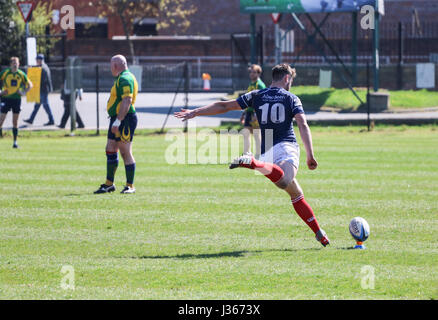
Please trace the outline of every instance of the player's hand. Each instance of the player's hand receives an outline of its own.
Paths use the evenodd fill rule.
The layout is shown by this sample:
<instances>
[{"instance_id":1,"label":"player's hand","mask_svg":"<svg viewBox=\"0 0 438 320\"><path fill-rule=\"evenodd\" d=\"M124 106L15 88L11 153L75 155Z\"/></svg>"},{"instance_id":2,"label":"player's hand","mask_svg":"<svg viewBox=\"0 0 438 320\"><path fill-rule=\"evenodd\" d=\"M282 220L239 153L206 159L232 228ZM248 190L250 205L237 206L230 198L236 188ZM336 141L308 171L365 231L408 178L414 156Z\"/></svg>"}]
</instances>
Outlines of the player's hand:
<instances>
[{"instance_id":1,"label":"player's hand","mask_svg":"<svg viewBox=\"0 0 438 320\"><path fill-rule=\"evenodd\" d=\"M182 111L176 112L174 114L175 117L184 120L182 121L194 118L196 116L194 110L182 109L180 110Z\"/></svg>"},{"instance_id":2,"label":"player's hand","mask_svg":"<svg viewBox=\"0 0 438 320\"><path fill-rule=\"evenodd\" d=\"M113 126L111 127L111 131L114 135L115 134L119 131L119 126Z\"/></svg>"},{"instance_id":3,"label":"player's hand","mask_svg":"<svg viewBox=\"0 0 438 320\"><path fill-rule=\"evenodd\" d=\"M307 162L307 165L310 170L315 170L317 168L318 164L315 158L311 157L312 158L308 158L306 162Z\"/></svg>"},{"instance_id":4,"label":"player's hand","mask_svg":"<svg viewBox=\"0 0 438 320\"><path fill-rule=\"evenodd\" d=\"M0 96L3 96L8 94L8 91L7 90L3 90L3 92L2 90Z\"/></svg>"},{"instance_id":5,"label":"player's hand","mask_svg":"<svg viewBox=\"0 0 438 320\"><path fill-rule=\"evenodd\" d=\"M18 92L21 96L25 96L27 94L22 90L18 90Z\"/></svg>"},{"instance_id":6,"label":"player's hand","mask_svg":"<svg viewBox=\"0 0 438 320\"><path fill-rule=\"evenodd\" d=\"M117 118L116 118L111 127L111 132L116 135L119 130L119 126L121 125L121 120Z\"/></svg>"}]
</instances>

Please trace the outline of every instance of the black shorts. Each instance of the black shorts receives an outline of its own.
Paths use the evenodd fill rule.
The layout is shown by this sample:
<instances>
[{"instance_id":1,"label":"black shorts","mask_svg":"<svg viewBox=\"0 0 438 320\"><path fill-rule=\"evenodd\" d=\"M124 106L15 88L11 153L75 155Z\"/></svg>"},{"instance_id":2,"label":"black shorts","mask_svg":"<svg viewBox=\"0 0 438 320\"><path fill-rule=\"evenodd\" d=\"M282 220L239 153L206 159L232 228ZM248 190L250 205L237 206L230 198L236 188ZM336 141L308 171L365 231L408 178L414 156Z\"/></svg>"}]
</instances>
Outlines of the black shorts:
<instances>
[{"instance_id":1,"label":"black shorts","mask_svg":"<svg viewBox=\"0 0 438 320\"><path fill-rule=\"evenodd\" d=\"M245 127L249 127L251 126L252 112L245 112L244 119L244 125Z\"/></svg>"},{"instance_id":2,"label":"black shorts","mask_svg":"<svg viewBox=\"0 0 438 320\"><path fill-rule=\"evenodd\" d=\"M110 122L108 132L108 139L119 141L130 142L132 142L135 130L137 126L137 121L138 121L136 113L128 113L125 117L123 121L121 121L121 123L119 127L119 131L115 134L112 133L111 129L114 122L117 118L116 116L110 118Z\"/></svg>"},{"instance_id":3,"label":"black shorts","mask_svg":"<svg viewBox=\"0 0 438 320\"><path fill-rule=\"evenodd\" d=\"M245 111L244 120L244 127L250 127L254 129L260 128L257 121L256 116L254 112L251 112Z\"/></svg>"},{"instance_id":4,"label":"black shorts","mask_svg":"<svg viewBox=\"0 0 438 320\"><path fill-rule=\"evenodd\" d=\"M1 101L1 110L0 108L1 113L7 113L12 110L13 113L16 114L20 113L21 109L21 99L14 99L6 98L2 98Z\"/></svg>"}]
</instances>

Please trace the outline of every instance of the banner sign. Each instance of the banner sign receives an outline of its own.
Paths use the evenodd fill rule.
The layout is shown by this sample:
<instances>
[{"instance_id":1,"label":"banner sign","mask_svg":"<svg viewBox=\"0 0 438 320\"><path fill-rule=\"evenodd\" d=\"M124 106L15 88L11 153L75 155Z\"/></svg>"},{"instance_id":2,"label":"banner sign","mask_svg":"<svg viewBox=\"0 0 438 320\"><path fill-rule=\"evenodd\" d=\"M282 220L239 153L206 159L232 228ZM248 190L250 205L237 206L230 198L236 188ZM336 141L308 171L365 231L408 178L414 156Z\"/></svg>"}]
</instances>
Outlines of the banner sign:
<instances>
[{"instance_id":1,"label":"banner sign","mask_svg":"<svg viewBox=\"0 0 438 320\"><path fill-rule=\"evenodd\" d=\"M331 88L332 78L332 71L330 70L320 70L319 87L322 88L327 88L327 89Z\"/></svg>"},{"instance_id":2,"label":"banner sign","mask_svg":"<svg viewBox=\"0 0 438 320\"><path fill-rule=\"evenodd\" d=\"M30 66L35 66L37 65L36 61L37 53L37 45L36 38L34 37L30 37L26 39L26 43L27 61L27 65Z\"/></svg>"},{"instance_id":3,"label":"banner sign","mask_svg":"<svg viewBox=\"0 0 438 320\"><path fill-rule=\"evenodd\" d=\"M32 102L39 103L40 101L40 92L41 78L42 68L40 67L29 67L27 71L27 75L29 80L31 81L33 85L32 89L28 91L26 98L27 98L27 102Z\"/></svg>"},{"instance_id":4,"label":"banner sign","mask_svg":"<svg viewBox=\"0 0 438 320\"><path fill-rule=\"evenodd\" d=\"M365 5L370 5L375 7L376 1L378 1L383 4L383 0L244 0L240 0L240 9L241 13L310 13L333 12L353 12L360 11L360 8Z\"/></svg>"},{"instance_id":5,"label":"banner sign","mask_svg":"<svg viewBox=\"0 0 438 320\"><path fill-rule=\"evenodd\" d=\"M435 64L433 63L418 63L416 66L416 84L417 88L431 88L429 89L435 88Z\"/></svg>"}]
</instances>

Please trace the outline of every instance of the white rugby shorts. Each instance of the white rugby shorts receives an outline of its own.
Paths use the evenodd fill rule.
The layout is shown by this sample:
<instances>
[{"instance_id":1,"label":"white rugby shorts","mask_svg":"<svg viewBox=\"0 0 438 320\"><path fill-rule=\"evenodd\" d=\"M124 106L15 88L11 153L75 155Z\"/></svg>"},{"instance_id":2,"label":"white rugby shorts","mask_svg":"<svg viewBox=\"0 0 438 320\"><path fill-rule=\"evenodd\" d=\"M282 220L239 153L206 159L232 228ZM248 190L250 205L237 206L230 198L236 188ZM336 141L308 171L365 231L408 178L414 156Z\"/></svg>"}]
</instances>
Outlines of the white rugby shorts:
<instances>
[{"instance_id":1,"label":"white rugby shorts","mask_svg":"<svg viewBox=\"0 0 438 320\"><path fill-rule=\"evenodd\" d=\"M260 156L260 160L264 162L274 163L276 164L282 161L286 161L290 162L298 169L299 165L300 151L298 143L288 142L281 142L276 144L266 152Z\"/></svg>"}]
</instances>

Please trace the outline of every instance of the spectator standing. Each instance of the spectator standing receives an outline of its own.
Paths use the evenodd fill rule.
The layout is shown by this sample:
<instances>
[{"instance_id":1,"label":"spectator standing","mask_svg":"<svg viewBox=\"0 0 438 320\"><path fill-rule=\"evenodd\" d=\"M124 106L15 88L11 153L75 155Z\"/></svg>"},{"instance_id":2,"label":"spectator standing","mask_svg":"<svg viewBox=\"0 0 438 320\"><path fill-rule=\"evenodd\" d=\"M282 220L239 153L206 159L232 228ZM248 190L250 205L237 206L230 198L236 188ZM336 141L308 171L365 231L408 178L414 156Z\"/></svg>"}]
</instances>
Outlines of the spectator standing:
<instances>
[{"instance_id":1,"label":"spectator standing","mask_svg":"<svg viewBox=\"0 0 438 320\"><path fill-rule=\"evenodd\" d=\"M65 128L67 121L70 116L70 106L71 90L67 88L66 87L66 83L65 81L61 90L61 98L64 102L64 112L60 123L58 127L61 128ZM76 111L76 119L78 126L78 128L84 128L84 124L77 110ZM75 92L75 101L79 96L79 100L82 101L82 96L83 90L81 89L76 89Z\"/></svg>"},{"instance_id":2,"label":"spectator standing","mask_svg":"<svg viewBox=\"0 0 438 320\"><path fill-rule=\"evenodd\" d=\"M49 105L48 99L48 95L53 89L50 69L44 61L44 55L38 53L37 58L37 65L42 68L41 76L40 89L40 103L36 103L34 106L34 109L29 119L24 120L25 123L33 124L35 118L41 105L41 103L48 116L49 120L44 126L55 125L54 119Z\"/></svg>"}]
</instances>

